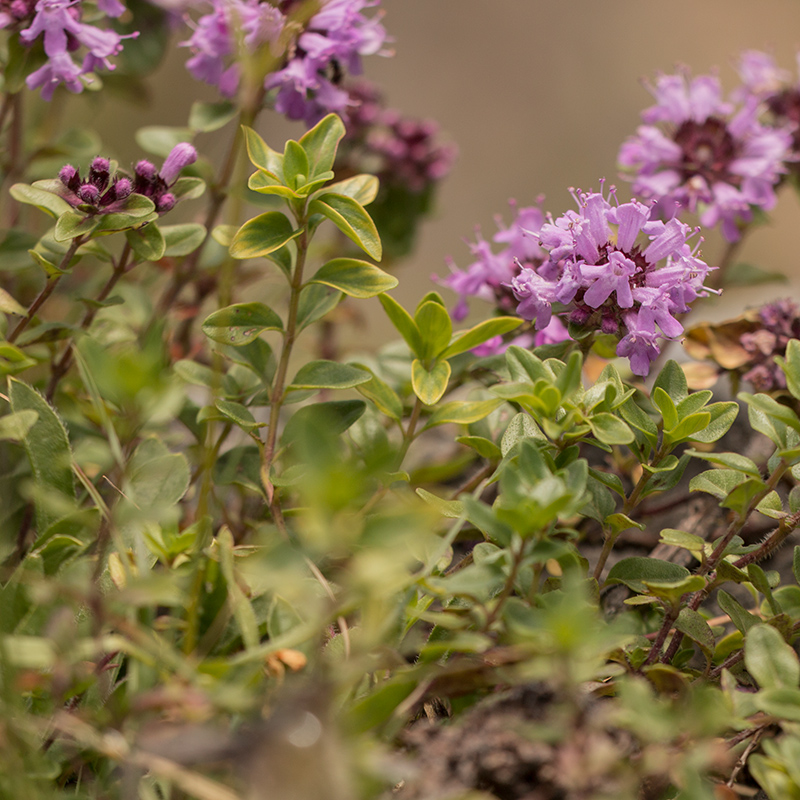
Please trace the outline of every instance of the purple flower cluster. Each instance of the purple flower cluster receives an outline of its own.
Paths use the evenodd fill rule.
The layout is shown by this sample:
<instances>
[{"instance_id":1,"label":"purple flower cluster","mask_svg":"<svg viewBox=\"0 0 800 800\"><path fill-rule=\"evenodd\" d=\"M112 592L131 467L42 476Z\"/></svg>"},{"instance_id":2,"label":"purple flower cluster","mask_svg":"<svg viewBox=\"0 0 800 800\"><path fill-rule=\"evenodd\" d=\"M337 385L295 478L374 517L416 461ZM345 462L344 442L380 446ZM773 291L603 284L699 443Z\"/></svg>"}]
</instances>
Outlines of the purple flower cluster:
<instances>
[{"instance_id":1,"label":"purple flower cluster","mask_svg":"<svg viewBox=\"0 0 800 800\"><path fill-rule=\"evenodd\" d=\"M473 297L492 303L500 314L514 314L518 303L511 288L514 277L526 269L533 272L547 260L547 254L539 244L537 237L545 218L539 206L519 207L511 200L513 219L509 225L505 225L499 216L495 219L499 229L491 241L500 246L497 250L476 230L476 242L468 243L475 260L463 270L459 269L451 258L447 261L452 274L442 279L433 276L435 280L458 294L459 300L453 311L453 318L461 321L468 313L468 298ZM563 341L569 338L566 328L557 316L553 316L546 325L541 325L535 334L524 333L514 339L513 343L522 346L536 346ZM486 355L501 352L509 343L496 336L476 350L477 355Z\"/></svg>"},{"instance_id":2,"label":"purple flower cluster","mask_svg":"<svg viewBox=\"0 0 800 800\"><path fill-rule=\"evenodd\" d=\"M537 330L547 329L555 314L590 331L597 331L618 336L617 356L628 357L633 373L644 377L649 372L650 364L660 353L658 339L677 337L684 330L676 315L688 312L691 301L711 291L702 285L710 269L687 241L696 231L674 218L665 222L655 218L655 209L636 200L614 205L601 193L573 191L579 209L541 225L535 235L547 258L537 265L524 266L509 284L518 302L517 313L525 319L534 321Z\"/></svg>"},{"instance_id":3,"label":"purple flower cluster","mask_svg":"<svg viewBox=\"0 0 800 800\"><path fill-rule=\"evenodd\" d=\"M792 159L788 166L795 174L800 171L800 83L796 82L792 83L789 72L778 67L774 59L768 54L758 51L745 51L740 58L738 69L743 86L738 95L755 97L765 105L774 126L788 128L792 134ZM800 73L800 52L797 58L798 75Z\"/></svg>"},{"instance_id":4,"label":"purple flower cluster","mask_svg":"<svg viewBox=\"0 0 800 800\"><path fill-rule=\"evenodd\" d=\"M708 226L720 225L727 241L736 241L740 236L739 225L751 221L754 208L769 210L776 204L775 186L786 171L785 160L790 157L792 141L790 130L765 126L759 119L761 107L757 97L747 94L736 103L724 101L719 80L714 76L702 76L692 79L683 73L674 75L661 75L650 89L657 103L642 113L644 124L623 145L619 154L619 163L631 173L634 193L645 199L657 199L661 213L667 218L683 209L699 213L701 225Z\"/></svg>"},{"instance_id":5,"label":"purple flower cluster","mask_svg":"<svg viewBox=\"0 0 800 800\"><path fill-rule=\"evenodd\" d=\"M400 185L414 193L422 193L448 174L457 156L457 148L452 144L439 141L439 125L433 120L418 120L403 116L398 110L385 108L381 94L374 85L366 81L360 81L348 87L349 107L345 122L348 131L340 146L336 167L350 170L355 173L368 172L377 176L383 186L389 184Z\"/></svg>"},{"instance_id":6,"label":"purple flower cluster","mask_svg":"<svg viewBox=\"0 0 800 800\"><path fill-rule=\"evenodd\" d=\"M86 178L82 179L79 170L72 165L65 165L59 172L59 195L73 206L89 214L105 214L123 210L125 200L133 194L139 194L151 198L159 215L165 213L174 207L177 198L169 190L178 178L181 170L195 161L197 157L196 149L186 142L175 146L166 159L160 173L150 161L139 161L135 167L133 180L123 174L111 174L111 161L102 157L96 157L91 163Z\"/></svg>"},{"instance_id":7,"label":"purple flower cluster","mask_svg":"<svg viewBox=\"0 0 800 800\"><path fill-rule=\"evenodd\" d=\"M134 170L133 192L150 198L153 202L158 213L162 214L172 209L177 201L175 196L170 190L177 180L183 168L195 162L197 158L197 152L191 144L185 143L179 143L169 153L160 171L150 162L146 160L142 160L137 163Z\"/></svg>"},{"instance_id":8,"label":"purple flower cluster","mask_svg":"<svg viewBox=\"0 0 800 800\"><path fill-rule=\"evenodd\" d=\"M31 46L39 37L43 37L44 51L48 58L46 63L27 77L26 82L30 89L41 88L42 97L47 100L51 99L55 89L62 84L75 93L81 92L87 75L102 69L113 70L114 66L108 59L121 51L124 37L110 29L103 29L81 22L82 3L75 0L38 0L33 8L34 14L30 25L19 32L20 41ZM0 9L0 28L13 27L30 14L32 5L24 0L14 0ZM98 0L98 9L109 17L119 17L125 9L119 0ZM80 65L73 60L73 55L82 45L87 51Z\"/></svg>"},{"instance_id":9,"label":"purple flower cluster","mask_svg":"<svg viewBox=\"0 0 800 800\"><path fill-rule=\"evenodd\" d=\"M275 91L274 108L291 119L304 119L310 126L330 112L344 114L350 103L348 92L339 85L344 74L361 74L361 56L388 53L383 49L388 37L378 15L368 16L363 13L366 8L377 6L380 0L321 0L321 8L310 20L287 51L287 55L280 69L268 75L264 85L266 90ZM198 79L217 86L223 95L232 97L238 89L240 73L236 59L237 35L241 35L244 46L251 52L264 45L277 49L278 38L285 34L293 2L266 3L255 0L212 0L212 11L198 20L193 34L185 44L194 53L187 63L188 70Z\"/></svg>"},{"instance_id":10,"label":"purple flower cluster","mask_svg":"<svg viewBox=\"0 0 800 800\"><path fill-rule=\"evenodd\" d=\"M800 310L796 304L789 300L780 300L764 305L759 311L759 320L761 324L756 330L742 334L740 340L741 346L751 356L748 364L750 368L742 375L743 379L752 383L756 391L765 392L786 388L786 379L784 373L775 360L776 355L784 356L789 340L800 338Z\"/></svg>"}]
</instances>

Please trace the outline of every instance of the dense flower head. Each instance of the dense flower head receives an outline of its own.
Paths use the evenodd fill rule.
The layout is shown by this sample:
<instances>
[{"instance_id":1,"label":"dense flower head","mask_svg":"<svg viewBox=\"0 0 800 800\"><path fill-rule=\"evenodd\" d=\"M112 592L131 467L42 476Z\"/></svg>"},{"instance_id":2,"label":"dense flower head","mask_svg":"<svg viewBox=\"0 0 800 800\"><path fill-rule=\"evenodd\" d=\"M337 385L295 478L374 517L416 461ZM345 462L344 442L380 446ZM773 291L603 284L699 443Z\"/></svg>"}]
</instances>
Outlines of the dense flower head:
<instances>
[{"instance_id":1,"label":"dense flower head","mask_svg":"<svg viewBox=\"0 0 800 800\"><path fill-rule=\"evenodd\" d=\"M359 173L366 172L378 176L381 186L398 185L413 193L421 194L448 174L457 156L456 145L441 140L437 123L432 120L411 118L394 109L386 108L380 91L372 83L362 80L346 87L350 100L345 119L346 133L338 152L336 169Z\"/></svg>"},{"instance_id":2,"label":"dense flower head","mask_svg":"<svg viewBox=\"0 0 800 800\"><path fill-rule=\"evenodd\" d=\"M29 26L20 31L19 36L23 44L32 45L39 37L43 37L43 47L48 59L46 63L27 77L26 82L30 89L41 88L42 98L50 100L56 88L61 84L74 93L82 92L86 75L102 69L113 70L114 66L109 59L122 51L122 39L138 36L138 32L125 37L110 29L103 29L82 22L82 3L75 0L38 0L33 8L35 12ZM17 0L0 9L0 27L10 27L20 20L29 18L21 15L30 9L28 3ZM125 11L124 6L117 0L100 0L97 4L98 9L108 17L118 17ZM83 46L86 52L80 64L73 60L73 56Z\"/></svg>"},{"instance_id":3,"label":"dense flower head","mask_svg":"<svg viewBox=\"0 0 800 800\"><path fill-rule=\"evenodd\" d=\"M788 128L792 134L792 159L788 166L795 172L800 171L800 82L792 80L789 72L780 68L771 55L762 52L750 50L741 54L738 65L738 71L743 84L736 94L741 98L754 97L764 105L769 113L773 125ZM797 68L800 75L800 52L797 56Z\"/></svg>"},{"instance_id":4,"label":"dense flower head","mask_svg":"<svg viewBox=\"0 0 800 800\"><path fill-rule=\"evenodd\" d=\"M389 53L383 48L388 39L378 14L370 16L363 13L366 8L377 6L380 0L321 0L321 8L309 21L288 49L281 68L266 77L264 87L269 91L275 90L274 107L291 119L303 119L311 126L328 113L345 114L350 103L348 92L340 86L343 74L358 75L361 71L361 56ZM233 97L239 88L240 72L236 61L237 39L240 34L244 45L251 52L267 44L277 51L278 39L291 22L289 16L296 4L292 2L267 3L256 0L212 0L212 10L197 21L193 34L185 43L194 52L186 66L196 78L217 86L223 95Z\"/></svg>"},{"instance_id":5,"label":"dense flower head","mask_svg":"<svg viewBox=\"0 0 800 800\"><path fill-rule=\"evenodd\" d=\"M579 209L543 223L535 235L547 257L537 265L524 265L509 283L518 304L517 313L525 319L533 321L537 330L547 329L555 315L585 329L614 335L618 338L617 355L628 358L634 374L644 376L649 372L650 364L660 353L659 339L677 337L684 329L675 316L687 312L692 301L710 291L702 284L711 268L697 256L697 247L688 243L696 231L675 218L665 221L656 218L655 207L635 200L613 205L603 193L572 191Z\"/></svg>"},{"instance_id":6,"label":"dense flower head","mask_svg":"<svg viewBox=\"0 0 800 800\"><path fill-rule=\"evenodd\" d=\"M754 330L742 334L740 340L741 346L749 355L748 369L742 375L743 379L752 383L756 391L765 392L786 388L785 374L775 360L775 355L784 356L789 340L800 338L800 309L792 300L785 299L764 305L759 311L760 326Z\"/></svg>"},{"instance_id":7,"label":"dense flower head","mask_svg":"<svg viewBox=\"0 0 800 800\"><path fill-rule=\"evenodd\" d=\"M738 99L742 102L729 102L724 99L719 79L713 74L691 78L685 72L673 75L661 75L650 89L657 103L642 113L643 125L623 144L619 154L619 162L631 175L634 193L645 199L657 200L661 214L667 218L684 209L699 213L701 224L710 228L719 224L727 241L736 241L740 236L739 226L752 220L754 208L769 210L776 204L775 186L786 171L785 162L791 151L791 134L788 129L769 127L760 122L760 104L753 95Z\"/></svg>"},{"instance_id":8,"label":"dense flower head","mask_svg":"<svg viewBox=\"0 0 800 800\"><path fill-rule=\"evenodd\" d=\"M58 172L61 188L59 194L73 206L89 214L106 214L121 210L125 200L133 194L140 194L152 200L158 213L164 213L172 209L177 201L175 195L169 191L177 179L182 168L196 161L197 154L193 146L186 143L180 143L170 152L160 173L150 161L141 161L135 166L133 179L122 173L112 172L112 165L108 158L96 157L91 163L84 179L79 170L68 163Z\"/></svg>"},{"instance_id":9,"label":"dense flower head","mask_svg":"<svg viewBox=\"0 0 800 800\"><path fill-rule=\"evenodd\" d=\"M133 188L131 180L124 175L111 175L111 164L107 158L97 157L92 162L85 178L82 179L78 169L71 165L66 165L59 171L59 178L64 189L61 195L72 205L92 214L101 213L109 213L116 210L125 199L131 195Z\"/></svg>"}]
</instances>

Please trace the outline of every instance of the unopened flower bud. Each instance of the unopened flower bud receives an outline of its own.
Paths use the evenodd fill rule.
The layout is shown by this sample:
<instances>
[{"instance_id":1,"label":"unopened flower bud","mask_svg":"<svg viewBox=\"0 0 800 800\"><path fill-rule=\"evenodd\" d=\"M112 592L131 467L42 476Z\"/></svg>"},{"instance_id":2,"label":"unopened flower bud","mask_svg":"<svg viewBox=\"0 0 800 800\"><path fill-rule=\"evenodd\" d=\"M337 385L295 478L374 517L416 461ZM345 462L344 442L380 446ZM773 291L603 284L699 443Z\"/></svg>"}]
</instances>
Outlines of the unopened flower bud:
<instances>
[{"instance_id":1,"label":"unopened flower bud","mask_svg":"<svg viewBox=\"0 0 800 800\"><path fill-rule=\"evenodd\" d=\"M153 182L158 174L154 165L150 162L146 160L140 160L136 165L134 170L137 177L149 182Z\"/></svg>"},{"instance_id":2,"label":"unopened flower bud","mask_svg":"<svg viewBox=\"0 0 800 800\"><path fill-rule=\"evenodd\" d=\"M94 184L88 183L79 187L77 191L77 195L83 202L94 206L98 201L100 197L100 190Z\"/></svg>"},{"instance_id":3,"label":"unopened flower bud","mask_svg":"<svg viewBox=\"0 0 800 800\"><path fill-rule=\"evenodd\" d=\"M77 192L80 187L80 176L78 170L73 166L67 163L59 172L59 178L64 185L73 192Z\"/></svg>"},{"instance_id":4,"label":"unopened flower bud","mask_svg":"<svg viewBox=\"0 0 800 800\"><path fill-rule=\"evenodd\" d=\"M169 211L176 205L176 197L171 193L167 192L157 199L156 204L156 211L159 213L164 213Z\"/></svg>"},{"instance_id":5,"label":"unopened flower bud","mask_svg":"<svg viewBox=\"0 0 800 800\"><path fill-rule=\"evenodd\" d=\"M177 145L173 148L167 157L159 175L168 186L173 184L178 177L183 168L192 164L197 160L197 151L191 144L183 142Z\"/></svg>"},{"instance_id":6,"label":"unopened flower bud","mask_svg":"<svg viewBox=\"0 0 800 800\"><path fill-rule=\"evenodd\" d=\"M130 179L122 177L117 179L113 187L115 191L116 199L120 200L128 197L133 192L133 185Z\"/></svg>"}]
</instances>

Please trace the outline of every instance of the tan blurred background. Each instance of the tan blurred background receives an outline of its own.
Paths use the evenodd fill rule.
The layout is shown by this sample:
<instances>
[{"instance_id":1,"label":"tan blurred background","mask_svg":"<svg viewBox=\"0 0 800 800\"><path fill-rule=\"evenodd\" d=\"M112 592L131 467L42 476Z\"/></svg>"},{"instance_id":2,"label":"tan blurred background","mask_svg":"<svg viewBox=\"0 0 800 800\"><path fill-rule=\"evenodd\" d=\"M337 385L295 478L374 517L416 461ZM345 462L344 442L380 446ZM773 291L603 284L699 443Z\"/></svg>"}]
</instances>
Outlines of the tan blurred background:
<instances>
[{"instance_id":1,"label":"tan blurred background","mask_svg":"<svg viewBox=\"0 0 800 800\"><path fill-rule=\"evenodd\" d=\"M637 128L640 110L652 102L640 79L685 63L697 74L717 66L726 89L734 87L737 78L731 66L740 50L751 48L772 50L784 67L795 71L795 51L800 45L800 0L672 0L668 3L637 0L383 0L386 27L394 38L394 58L365 58L365 75L384 87L389 104L409 115L438 119L446 136L457 144L461 154L450 176L442 183L433 217L423 225L416 254L396 271L402 284L393 294L410 306L431 288L430 273L447 274L444 259L449 253L463 267L471 260L463 238L471 238L477 223L488 237L495 231L493 215L507 212L507 202L512 196L525 205L544 193L546 208L559 215L572 204L567 187L597 188L601 176L618 183L615 162L620 143ZM744 306L792 293L800 297L800 259L798 255L800 203L787 189L770 225L759 230L749 238L741 258L792 276L792 287L773 285L729 291L723 301L706 304L702 317L714 320L739 313ZM145 124L184 124L192 99L216 99L214 92L191 79L182 68L188 53L177 48L169 56L171 80L153 82L153 107L136 111L110 106L102 113L115 114L129 131ZM267 114L258 129L277 148L287 135L298 136L301 129ZM711 236L703 252L710 263L719 258L721 243Z\"/></svg>"}]
</instances>

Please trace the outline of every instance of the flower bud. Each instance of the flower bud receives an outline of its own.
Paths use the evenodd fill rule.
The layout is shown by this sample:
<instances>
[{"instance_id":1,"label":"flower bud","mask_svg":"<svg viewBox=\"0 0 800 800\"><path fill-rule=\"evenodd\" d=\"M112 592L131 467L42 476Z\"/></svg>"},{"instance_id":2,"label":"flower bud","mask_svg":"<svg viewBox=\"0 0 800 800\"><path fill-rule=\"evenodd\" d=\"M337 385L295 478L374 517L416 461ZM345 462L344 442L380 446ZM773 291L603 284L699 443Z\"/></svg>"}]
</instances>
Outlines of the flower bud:
<instances>
[{"instance_id":1,"label":"flower bud","mask_svg":"<svg viewBox=\"0 0 800 800\"><path fill-rule=\"evenodd\" d=\"M176 205L176 197L171 193L167 192L159 197L156 202L156 211L159 213L165 213L171 210Z\"/></svg>"},{"instance_id":2,"label":"flower bud","mask_svg":"<svg viewBox=\"0 0 800 800\"><path fill-rule=\"evenodd\" d=\"M94 206L98 201L100 197L100 190L94 184L88 183L79 187L77 191L77 195L83 202Z\"/></svg>"},{"instance_id":3,"label":"flower bud","mask_svg":"<svg viewBox=\"0 0 800 800\"><path fill-rule=\"evenodd\" d=\"M173 184L178 177L183 168L190 165L196 161L197 157L197 151L191 144L183 142L175 146L168 155L160 172L160 176L168 186Z\"/></svg>"},{"instance_id":4,"label":"flower bud","mask_svg":"<svg viewBox=\"0 0 800 800\"><path fill-rule=\"evenodd\" d=\"M67 163L59 172L59 178L64 185L73 192L77 192L81 185L79 171L73 166Z\"/></svg>"}]
</instances>

